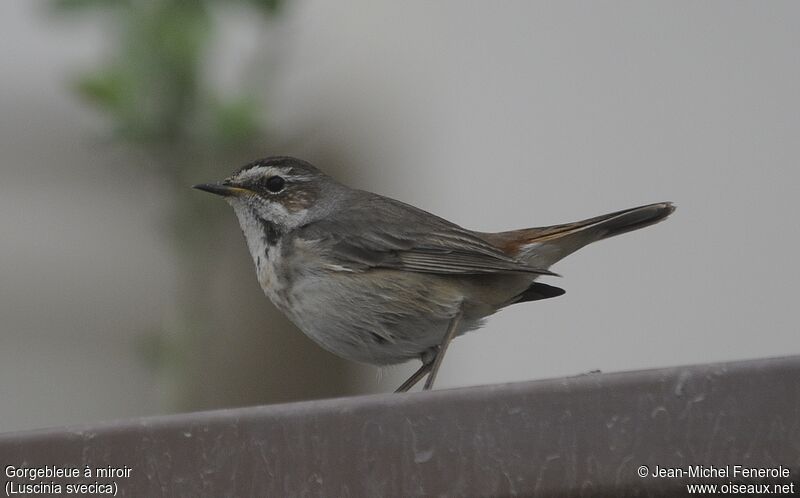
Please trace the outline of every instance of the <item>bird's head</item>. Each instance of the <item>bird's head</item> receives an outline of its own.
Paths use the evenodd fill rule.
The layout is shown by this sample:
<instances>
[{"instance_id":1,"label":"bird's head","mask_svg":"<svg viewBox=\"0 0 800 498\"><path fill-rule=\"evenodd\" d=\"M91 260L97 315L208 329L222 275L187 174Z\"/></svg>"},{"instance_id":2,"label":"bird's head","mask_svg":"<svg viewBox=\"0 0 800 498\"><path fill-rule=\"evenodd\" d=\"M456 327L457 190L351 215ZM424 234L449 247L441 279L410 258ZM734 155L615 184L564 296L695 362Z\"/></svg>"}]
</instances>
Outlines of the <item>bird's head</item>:
<instances>
[{"instance_id":1,"label":"bird's head","mask_svg":"<svg viewBox=\"0 0 800 498\"><path fill-rule=\"evenodd\" d=\"M261 230L265 224L271 225L272 229L284 233L326 214L337 197L337 192L343 187L332 179L307 162L291 157L268 157L246 165L221 182L195 185L194 188L222 196L234 209L246 235L249 229Z\"/></svg>"}]
</instances>

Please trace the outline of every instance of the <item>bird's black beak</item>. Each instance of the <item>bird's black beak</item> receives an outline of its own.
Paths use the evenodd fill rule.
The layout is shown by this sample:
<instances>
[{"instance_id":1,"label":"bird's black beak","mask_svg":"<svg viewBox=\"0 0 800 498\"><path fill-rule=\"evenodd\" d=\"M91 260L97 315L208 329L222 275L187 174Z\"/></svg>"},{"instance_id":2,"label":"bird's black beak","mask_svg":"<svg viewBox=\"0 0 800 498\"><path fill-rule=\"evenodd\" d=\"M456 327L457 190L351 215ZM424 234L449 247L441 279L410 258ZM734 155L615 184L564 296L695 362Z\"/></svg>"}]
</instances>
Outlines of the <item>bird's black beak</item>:
<instances>
[{"instance_id":1,"label":"bird's black beak","mask_svg":"<svg viewBox=\"0 0 800 498\"><path fill-rule=\"evenodd\" d=\"M210 184L198 184L193 186L193 188L225 197L238 196L251 191L237 186L221 184L212 183Z\"/></svg>"}]
</instances>

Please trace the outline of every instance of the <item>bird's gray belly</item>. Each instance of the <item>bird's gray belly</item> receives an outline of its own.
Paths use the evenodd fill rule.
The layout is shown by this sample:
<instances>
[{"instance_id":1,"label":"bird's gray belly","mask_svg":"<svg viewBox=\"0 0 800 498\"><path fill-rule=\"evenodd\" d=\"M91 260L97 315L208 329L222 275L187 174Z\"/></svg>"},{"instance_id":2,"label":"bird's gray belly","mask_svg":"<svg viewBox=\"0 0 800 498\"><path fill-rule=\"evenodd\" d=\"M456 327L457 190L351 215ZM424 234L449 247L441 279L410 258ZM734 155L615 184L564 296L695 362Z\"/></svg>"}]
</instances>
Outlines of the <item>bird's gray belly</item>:
<instances>
[{"instance_id":1,"label":"bird's gray belly","mask_svg":"<svg viewBox=\"0 0 800 498\"><path fill-rule=\"evenodd\" d=\"M464 298L462 289L452 281L436 275L414 274L389 270L375 270L368 273L330 272L306 274L294 280L286 296L286 302L279 306L300 329L327 350L350 360L373 364L394 364L418 357L423 352L441 342L450 321L456 314ZM458 330L459 334L478 327L482 316L467 316Z\"/></svg>"}]
</instances>

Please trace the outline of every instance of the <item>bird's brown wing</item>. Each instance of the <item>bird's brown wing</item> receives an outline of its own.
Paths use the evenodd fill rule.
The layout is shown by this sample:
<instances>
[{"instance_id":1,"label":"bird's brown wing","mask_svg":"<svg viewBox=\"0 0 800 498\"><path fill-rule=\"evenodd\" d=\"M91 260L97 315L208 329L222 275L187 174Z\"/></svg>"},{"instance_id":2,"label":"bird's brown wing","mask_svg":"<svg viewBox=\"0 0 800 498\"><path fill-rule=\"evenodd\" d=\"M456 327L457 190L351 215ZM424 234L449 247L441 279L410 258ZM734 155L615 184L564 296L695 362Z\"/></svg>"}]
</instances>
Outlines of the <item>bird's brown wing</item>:
<instances>
[{"instance_id":1,"label":"bird's brown wing","mask_svg":"<svg viewBox=\"0 0 800 498\"><path fill-rule=\"evenodd\" d=\"M361 271L373 268L387 268L415 272L442 274L526 273L540 275L556 275L546 269L533 266L513 258L474 233L436 216L404 203L373 194L364 193L357 210L344 210L337 212L336 217L310 223L299 230L298 236L304 239L325 241L317 247L324 247L324 257L332 264L352 271Z\"/></svg>"}]
</instances>

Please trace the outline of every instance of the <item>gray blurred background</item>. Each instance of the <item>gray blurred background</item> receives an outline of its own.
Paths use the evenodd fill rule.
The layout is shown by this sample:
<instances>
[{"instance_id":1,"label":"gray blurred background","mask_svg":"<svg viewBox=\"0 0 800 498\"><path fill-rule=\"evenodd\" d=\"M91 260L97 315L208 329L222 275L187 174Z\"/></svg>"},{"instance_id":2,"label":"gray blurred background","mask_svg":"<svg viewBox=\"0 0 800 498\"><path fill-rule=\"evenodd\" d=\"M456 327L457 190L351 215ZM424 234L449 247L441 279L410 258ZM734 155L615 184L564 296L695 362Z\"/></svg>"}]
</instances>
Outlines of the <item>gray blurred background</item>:
<instances>
[{"instance_id":1,"label":"gray blurred background","mask_svg":"<svg viewBox=\"0 0 800 498\"><path fill-rule=\"evenodd\" d=\"M570 375L597 369L612 371L800 353L796 306L800 225L796 219L800 156L800 5L796 2L284 2L188 2L194 25L158 25L170 15L147 11L173 2L129 2L7 0L0 3L0 151L0 432L158 413L389 391L418 365L379 368L348 364L319 349L273 310L259 288L234 215L224 203L188 188L191 184L220 178L251 158L275 154L297 154L348 183L412 203L472 229L489 231L566 222L644 203L671 199L680 207L668 223L588 247L557 265L565 297L511 308L492 318L484 329L458 339L449 350L439 388Z\"/></svg>"}]
</instances>

